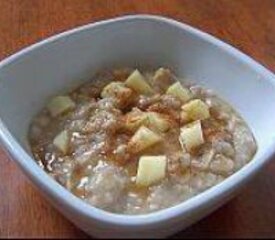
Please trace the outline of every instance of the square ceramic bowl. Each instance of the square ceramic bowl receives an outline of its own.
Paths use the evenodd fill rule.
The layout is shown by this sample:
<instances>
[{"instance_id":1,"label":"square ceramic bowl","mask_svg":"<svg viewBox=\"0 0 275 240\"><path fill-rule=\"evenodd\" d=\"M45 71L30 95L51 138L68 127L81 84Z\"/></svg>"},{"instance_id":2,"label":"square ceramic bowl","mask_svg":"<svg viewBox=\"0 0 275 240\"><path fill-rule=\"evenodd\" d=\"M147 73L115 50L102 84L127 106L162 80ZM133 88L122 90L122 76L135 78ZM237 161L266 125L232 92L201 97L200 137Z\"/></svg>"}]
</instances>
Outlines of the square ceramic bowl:
<instances>
[{"instance_id":1,"label":"square ceramic bowl","mask_svg":"<svg viewBox=\"0 0 275 240\"><path fill-rule=\"evenodd\" d=\"M71 221L90 235L98 237L165 237L183 229L205 216L226 202L250 179L254 176L271 157L275 149L275 129L274 125L275 113L275 79L273 74L247 56L223 42L209 35L184 24L163 17L143 15L136 15L122 17L83 26L55 36L29 47L6 59L0 63L0 138L4 147L14 160L50 202ZM233 105L245 119L255 135L258 145L258 150L253 160L239 171L218 185L183 203L176 206L153 213L137 216L129 216L110 213L90 206L70 193L51 178L36 164L28 147L27 134L30 121L50 96L65 90L88 79L98 70L106 67L119 66L134 66L139 67L145 65L170 67L180 76L184 76L215 90L221 96Z\"/></svg>"}]
</instances>

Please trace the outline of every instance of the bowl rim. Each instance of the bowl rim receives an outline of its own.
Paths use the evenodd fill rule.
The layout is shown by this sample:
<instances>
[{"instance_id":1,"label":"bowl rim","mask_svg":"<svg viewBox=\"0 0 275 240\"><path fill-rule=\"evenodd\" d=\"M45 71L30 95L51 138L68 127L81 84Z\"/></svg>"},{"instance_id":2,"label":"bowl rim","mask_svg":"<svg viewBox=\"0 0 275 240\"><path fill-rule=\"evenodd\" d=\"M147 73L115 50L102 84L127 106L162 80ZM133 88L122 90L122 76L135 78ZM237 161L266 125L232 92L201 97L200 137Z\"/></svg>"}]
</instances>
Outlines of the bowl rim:
<instances>
[{"instance_id":1,"label":"bowl rim","mask_svg":"<svg viewBox=\"0 0 275 240\"><path fill-rule=\"evenodd\" d=\"M234 187L253 175L275 154L275 134L268 145L258 154L260 149L251 161L241 169L220 183L201 193L185 201L174 206L151 213L139 215L130 215L111 213L92 206L72 194L60 185L35 163L34 159L27 153L15 138L9 131L0 117L0 141L6 150L12 157L29 178L33 180L43 192L48 192L56 201L61 199L65 207L69 208L85 217L99 221L103 223L121 226L141 226L158 223L175 218L186 213L190 212L212 200L231 191ZM226 43L216 38L209 34L188 25L169 18L157 15L139 14L134 15L127 15L100 21L77 27L50 37L23 49L0 62L0 69L11 63L29 52L39 48L45 44L52 42L64 37L92 28L100 27L104 25L111 25L118 22L137 21L141 20L146 21L160 22L179 29L195 36L222 49L228 54L232 55L255 70L259 75L264 76L265 80L275 86L275 75L271 72L248 56Z\"/></svg>"}]
</instances>

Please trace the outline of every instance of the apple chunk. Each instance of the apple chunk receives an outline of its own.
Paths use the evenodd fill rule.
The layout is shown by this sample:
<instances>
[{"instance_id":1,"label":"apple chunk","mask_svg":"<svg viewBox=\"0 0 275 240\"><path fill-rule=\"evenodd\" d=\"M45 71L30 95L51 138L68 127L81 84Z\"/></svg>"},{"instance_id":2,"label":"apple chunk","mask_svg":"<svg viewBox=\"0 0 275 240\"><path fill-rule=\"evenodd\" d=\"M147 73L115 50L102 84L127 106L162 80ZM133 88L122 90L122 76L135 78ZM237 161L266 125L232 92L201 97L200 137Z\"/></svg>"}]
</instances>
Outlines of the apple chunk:
<instances>
[{"instance_id":1,"label":"apple chunk","mask_svg":"<svg viewBox=\"0 0 275 240\"><path fill-rule=\"evenodd\" d=\"M180 82L177 82L173 84L167 89L166 93L170 95L172 95L176 97L183 102L183 103L188 101L191 97L191 92L187 89L182 86Z\"/></svg>"},{"instance_id":2,"label":"apple chunk","mask_svg":"<svg viewBox=\"0 0 275 240\"><path fill-rule=\"evenodd\" d=\"M101 97L104 98L114 98L120 107L124 107L128 105L131 101L133 97L133 92L130 88L126 87L124 83L120 82L112 82L110 83L104 87L101 93Z\"/></svg>"},{"instance_id":3,"label":"apple chunk","mask_svg":"<svg viewBox=\"0 0 275 240\"><path fill-rule=\"evenodd\" d=\"M166 167L167 161L166 156L143 156L139 158L138 169L136 179L136 184L140 186L148 186L161 180L161 179L165 178L166 172Z\"/></svg>"},{"instance_id":4,"label":"apple chunk","mask_svg":"<svg viewBox=\"0 0 275 240\"><path fill-rule=\"evenodd\" d=\"M124 119L124 127L128 130L132 131L136 131L139 127L143 125L147 125L148 119L147 113L146 113L142 111L137 108L133 108L133 110L125 115L123 119Z\"/></svg>"},{"instance_id":5,"label":"apple chunk","mask_svg":"<svg viewBox=\"0 0 275 240\"><path fill-rule=\"evenodd\" d=\"M58 149L64 154L66 154L68 152L69 142L69 134L67 130L64 130L58 134L54 139L53 141L53 145Z\"/></svg>"},{"instance_id":6,"label":"apple chunk","mask_svg":"<svg viewBox=\"0 0 275 240\"><path fill-rule=\"evenodd\" d=\"M165 93L165 92L169 86L173 83L173 76L170 70L162 67L158 69L157 69L154 74L153 79L154 84L155 82L156 87L161 93Z\"/></svg>"},{"instance_id":7,"label":"apple chunk","mask_svg":"<svg viewBox=\"0 0 275 240\"><path fill-rule=\"evenodd\" d=\"M152 146L157 143L159 143L162 139L159 135L154 132L146 127L142 126L135 132L135 133L130 140L128 144L129 151L133 153L137 153L143 151L143 150Z\"/></svg>"},{"instance_id":8,"label":"apple chunk","mask_svg":"<svg viewBox=\"0 0 275 240\"><path fill-rule=\"evenodd\" d=\"M196 147L197 147L204 143L204 139L202 130L201 126L201 122L199 120L197 121L196 121L186 125L180 129L180 133L179 140L183 148L186 148L187 151L189 151Z\"/></svg>"},{"instance_id":9,"label":"apple chunk","mask_svg":"<svg viewBox=\"0 0 275 240\"><path fill-rule=\"evenodd\" d=\"M142 74L137 70L135 70L127 79L125 82L125 85L130 88L137 92L137 93L147 95L151 95L153 94L153 90L149 84L146 81Z\"/></svg>"},{"instance_id":10,"label":"apple chunk","mask_svg":"<svg viewBox=\"0 0 275 240\"><path fill-rule=\"evenodd\" d=\"M161 115L161 114L153 112L148 112L147 114L149 123L149 127L153 127L152 128L157 130L161 132L166 132L171 126L171 125L168 119Z\"/></svg>"},{"instance_id":11,"label":"apple chunk","mask_svg":"<svg viewBox=\"0 0 275 240\"><path fill-rule=\"evenodd\" d=\"M75 104L72 99L68 96L55 96L57 97L52 98L49 103L48 102L47 108L49 111L52 117L55 117L64 113L68 111L73 109L75 106Z\"/></svg>"},{"instance_id":12,"label":"apple chunk","mask_svg":"<svg viewBox=\"0 0 275 240\"><path fill-rule=\"evenodd\" d=\"M192 119L193 120L201 120L209 118L210 114L209 112L209 108L203 101L199 99L196 99L189 102L182 106L182 112L183 110L186 114L187 112L188 117Z\"/></svg>"}]
</instances>

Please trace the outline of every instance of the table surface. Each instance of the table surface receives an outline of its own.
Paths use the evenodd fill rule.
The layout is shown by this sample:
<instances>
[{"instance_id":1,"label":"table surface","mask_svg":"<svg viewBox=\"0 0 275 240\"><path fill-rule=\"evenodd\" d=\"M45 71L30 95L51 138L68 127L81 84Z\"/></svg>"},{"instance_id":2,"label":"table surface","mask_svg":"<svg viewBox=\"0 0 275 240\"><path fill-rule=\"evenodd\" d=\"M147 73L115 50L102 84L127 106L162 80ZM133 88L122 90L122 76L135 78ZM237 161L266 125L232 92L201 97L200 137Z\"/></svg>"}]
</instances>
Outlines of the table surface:
<instances>
[{"instance_id":1,"label":"table surface","mask_svg":"<svg viewBox=\"0 0 275 240\"><path fill-rule=\"evenodd\" d=\"M49 36L80 25L120 15L136 13L147 13L168 16L196 27L213 35L231 44L255 59L271 70L275 71L275 0L200 0L186 1L166 0L146 1L116 0L112 1L60 0L0 0L0 59L4 58L24 47ZM73 225L44 200L40 194L12 161L0 150L0 237L58 237L74 238L87 236ZM275 237L275 159L263 169L263 170L237 197L211 215L185 230L175 235L174 238L185 237L225 237L229 238L242 237Z\"/></svg>"}]
</instances>

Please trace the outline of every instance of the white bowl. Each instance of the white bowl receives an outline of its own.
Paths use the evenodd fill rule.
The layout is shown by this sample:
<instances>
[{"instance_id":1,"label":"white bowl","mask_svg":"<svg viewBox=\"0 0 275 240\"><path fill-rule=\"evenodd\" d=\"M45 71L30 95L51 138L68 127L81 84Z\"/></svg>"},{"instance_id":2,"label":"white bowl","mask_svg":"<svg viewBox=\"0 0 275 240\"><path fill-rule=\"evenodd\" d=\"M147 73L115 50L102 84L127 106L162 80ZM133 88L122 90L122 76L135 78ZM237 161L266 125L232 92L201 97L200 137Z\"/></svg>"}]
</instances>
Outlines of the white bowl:
<instances>
[{"instance_id":1,"label":"white bowl","mask_svg":"<svg viewBox=\"0 0 275 240\"><path fill-rule=\"evenodd\" d=\"M247 56L232 47L209 35L184 24L158 16L137 15L122 17L83 26L55 36L29 47L10 57L0 63L0 138L5 148L19 166L51 203L71 221L86 232L94 236L101 237L165 237L185 228L208 214L226 202L270 159L275 149L275 129L274 125L275 115L275 92L274 75ZM51 178L35 163L28 147L27 134L30 121L50 96L79 83L87 79L99 69L118 65L127 66L141 66L146 65L171 67L180 76L185 76L194 80L215 90L238 110L247 122L255 135L258 145L258 151L253 160L239 171L221 183L193 198L176 206L153 213L139 216L129 216L109 213L91 206L74 196Z\"/></svg>"}]
</instances>

